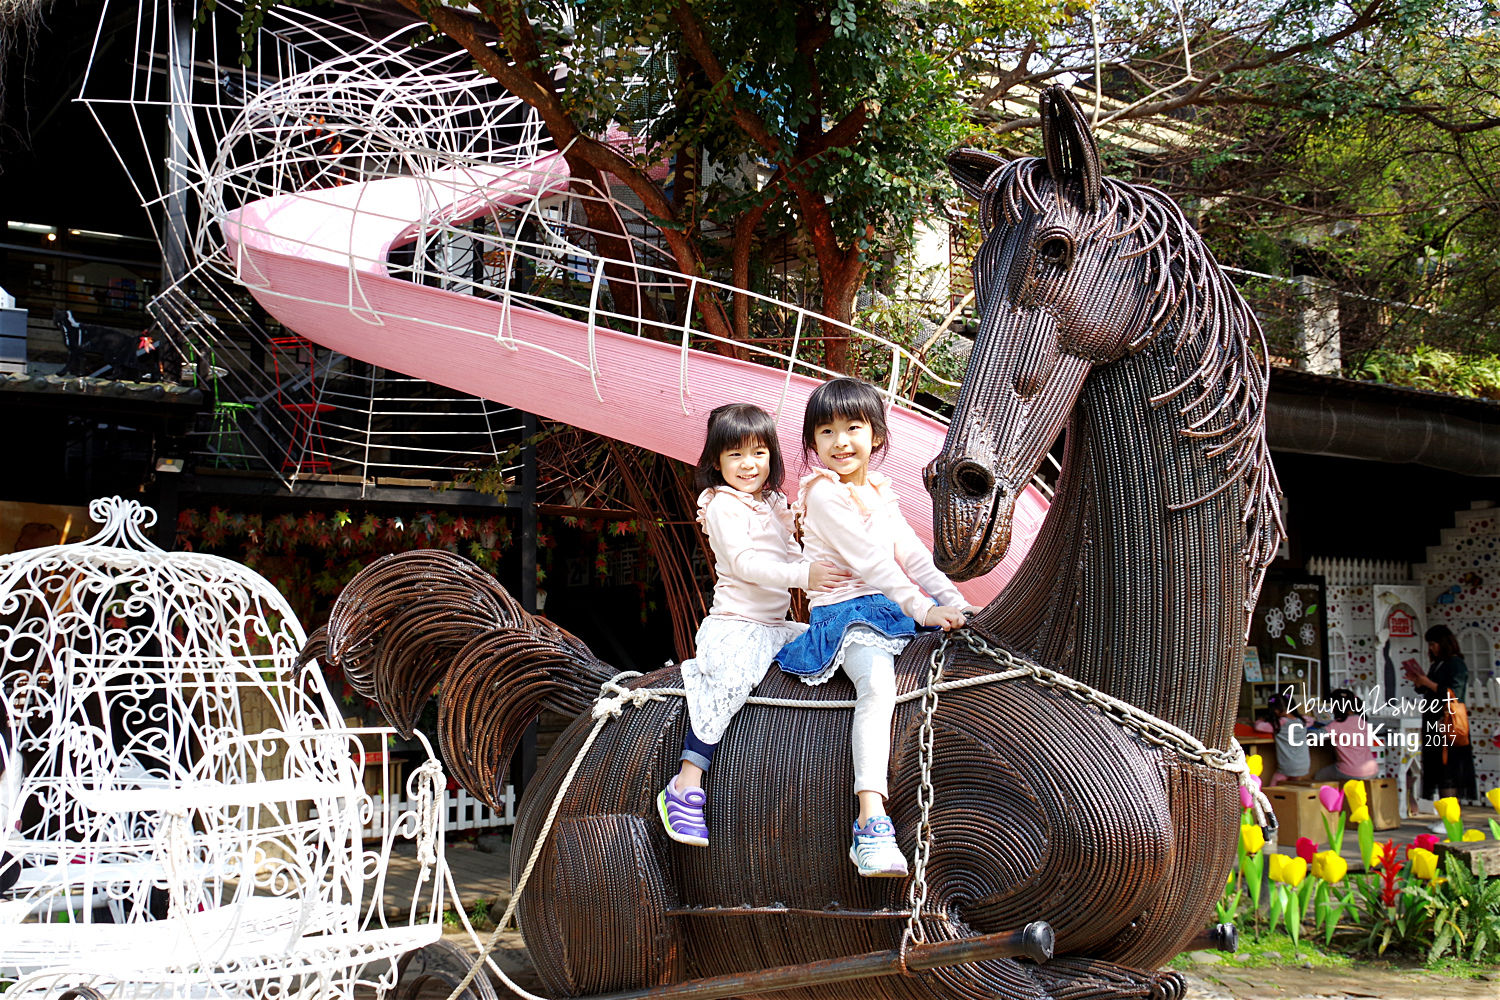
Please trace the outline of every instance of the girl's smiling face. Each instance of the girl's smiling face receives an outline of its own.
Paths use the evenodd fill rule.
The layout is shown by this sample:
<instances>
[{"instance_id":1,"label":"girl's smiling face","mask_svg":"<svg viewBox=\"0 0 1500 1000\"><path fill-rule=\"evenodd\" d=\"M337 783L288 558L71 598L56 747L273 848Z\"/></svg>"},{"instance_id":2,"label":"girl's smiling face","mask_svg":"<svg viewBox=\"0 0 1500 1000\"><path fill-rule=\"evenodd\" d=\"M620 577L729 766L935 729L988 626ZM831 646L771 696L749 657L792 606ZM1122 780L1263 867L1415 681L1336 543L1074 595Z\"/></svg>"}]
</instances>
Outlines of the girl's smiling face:
<instances>
[{"instance_id":1,"label":"girl's smiling face","mask_svg":"<svg viewBox=\"0 0 1500 1000\"><path fill-rule=\"evenodd\" d=\"M721 451L715 466L726 484L745 493L758 494L766 485L771 469L771 454L769 448L760 441L744 442Z\"/></svg>"},{"instance_id":2,"label":"girl's smiling face","mask_svg":"<svg viewBox=\"0 0 1500 1000\"><path fill-rule=\"evenodd\" d=\"M825 466L836 473L842 482L862 485L866 485L866 474L871 452L882 443L874 438L869 423L863 419L836 416L830 421L814 427L814 440L818 456Z\"/></svg>"}]
</instances>

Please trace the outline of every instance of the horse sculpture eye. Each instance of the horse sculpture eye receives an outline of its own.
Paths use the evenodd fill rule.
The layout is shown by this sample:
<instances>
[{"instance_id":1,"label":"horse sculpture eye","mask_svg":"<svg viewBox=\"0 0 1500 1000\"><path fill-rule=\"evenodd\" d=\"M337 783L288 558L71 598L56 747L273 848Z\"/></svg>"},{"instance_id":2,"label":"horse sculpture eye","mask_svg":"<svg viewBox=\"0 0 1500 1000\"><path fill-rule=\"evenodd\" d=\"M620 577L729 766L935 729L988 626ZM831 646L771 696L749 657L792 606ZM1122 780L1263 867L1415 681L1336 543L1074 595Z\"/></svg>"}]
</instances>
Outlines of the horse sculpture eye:
<instances>
[{"instance_id":1,"label":"horse sculpture eye","mask_svg":"<svg viewBox=\"0 0 1500 1000\"><path fill-rule=\"evenodd\" d=\"M1046 263L1065 267L1071 262L1072 248L1070 241L1061 236L1051 236L1043 240L1037 247L1037 253L1041 260Z\"/></svg>"}]
</instances>

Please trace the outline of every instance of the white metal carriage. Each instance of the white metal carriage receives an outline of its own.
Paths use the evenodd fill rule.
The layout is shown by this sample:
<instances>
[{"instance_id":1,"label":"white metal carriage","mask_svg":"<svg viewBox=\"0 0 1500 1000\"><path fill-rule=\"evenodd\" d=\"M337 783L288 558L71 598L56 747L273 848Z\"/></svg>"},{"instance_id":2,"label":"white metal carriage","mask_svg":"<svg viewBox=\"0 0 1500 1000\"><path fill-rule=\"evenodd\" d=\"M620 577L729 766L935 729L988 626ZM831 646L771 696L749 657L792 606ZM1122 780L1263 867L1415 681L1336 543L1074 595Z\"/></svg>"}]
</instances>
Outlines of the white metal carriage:
<instances>
[{"instance_id":1,"label":"white metal carriage","mask_svg":"<svg viewBox=\"0 0 1500 1000\"><path fill-rule=\"evenodd\" d=\"M446 874L443 858L443 777L430 749L406 781L407 811L378 818L393 800L387 754L366 754L392 731L347 728L315 662L298 665L305 633L285 600L265 579L243 565L211 555L162 551L143 535L156 514L131 500L94 500L90 512L104 527L89 540L0 556L0 862L0 950L0 987L10 999L25 996L330 998L395 987L401 957L440 941ZM422 873L403 913L387 913L385 875L392 851L403 840L414 841ZM384 836L367 847L360 832L373 824Z\"/></svg>"}]
</instances>

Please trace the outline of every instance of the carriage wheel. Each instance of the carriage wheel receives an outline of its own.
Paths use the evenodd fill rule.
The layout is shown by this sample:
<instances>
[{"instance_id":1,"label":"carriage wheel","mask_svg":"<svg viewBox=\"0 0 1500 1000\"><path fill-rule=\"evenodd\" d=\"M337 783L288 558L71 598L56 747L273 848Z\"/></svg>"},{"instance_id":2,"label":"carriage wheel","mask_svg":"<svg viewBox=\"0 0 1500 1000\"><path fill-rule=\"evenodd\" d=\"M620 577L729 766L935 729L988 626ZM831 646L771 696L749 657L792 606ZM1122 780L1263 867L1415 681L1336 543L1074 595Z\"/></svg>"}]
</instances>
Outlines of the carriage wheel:
<instances>
[{"instance_id":1,"label":"carriage wheel","mask_svg":"<svg viewBox=\"0 0 1500 1000\"><path fill-rule=\"evenodd\" d=\"M476 957L450 941L440 940L403 957L399 965L399 974L392 1000L445 1000L465 977L474 963ZM499 1000L489 969L481 969L463 993L464 1000Z\"/></svg>"},{"instance_id":2,"label":"carriage wheel","mask_svg":"<svg viewBox=\"0 0 1500 1000\"><path fill-rule=\"evenodd\" d=\"M68 989L59 996L57 1000L106 1000L105 994L92 986L80 985Z\"/></svg>"}]
</instances>

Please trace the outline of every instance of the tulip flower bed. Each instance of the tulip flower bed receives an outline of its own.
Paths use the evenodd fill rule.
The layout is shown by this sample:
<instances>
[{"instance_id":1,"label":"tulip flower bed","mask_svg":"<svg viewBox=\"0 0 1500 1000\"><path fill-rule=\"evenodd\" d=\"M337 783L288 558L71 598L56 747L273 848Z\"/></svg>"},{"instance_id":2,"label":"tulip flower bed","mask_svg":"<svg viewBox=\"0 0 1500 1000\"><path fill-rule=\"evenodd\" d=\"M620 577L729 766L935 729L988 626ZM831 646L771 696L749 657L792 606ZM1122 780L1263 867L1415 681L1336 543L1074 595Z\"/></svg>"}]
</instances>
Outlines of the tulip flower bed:
<instances>
[{"instance_id":1,"label":"tulip flower bed","mask_svg":"<svg viewBox=\"0 0 1500 1000\"><path fill-rule=\"evenodd\" d=\"M1328 784L1318 791L1323 813L1323 842L1299 837L1294 855L1268 852L1263 830L1253 820L1246 791L1237 866L1218 905L1217 919L1234 923L1257 942L1266 933L1287 934L1294 955L1299 957L1307 938L1324 947L1360 954L1405 953L1431 963L1449 955L1472 962L1500 961L1500 879L1473 875L1465 863L1451 855L1441 862L1436 849L1440 841L1485 840L1485 830L1465 828L1457 799L1440 799L1436 806L1446 828L1446 838L1427 833L1410 843L1376 842L1363 782L1349 781L1341 789ZM1364 870L1352 870L1342 855L1349 823L1354 826ZM1493 789L1486 796L1500 815L1500 789ZM1500 840L1500 821L1488 819L1489 836ZM1252 774L1261 758L1251 757Z\"/></svg>"}]
</instances>

